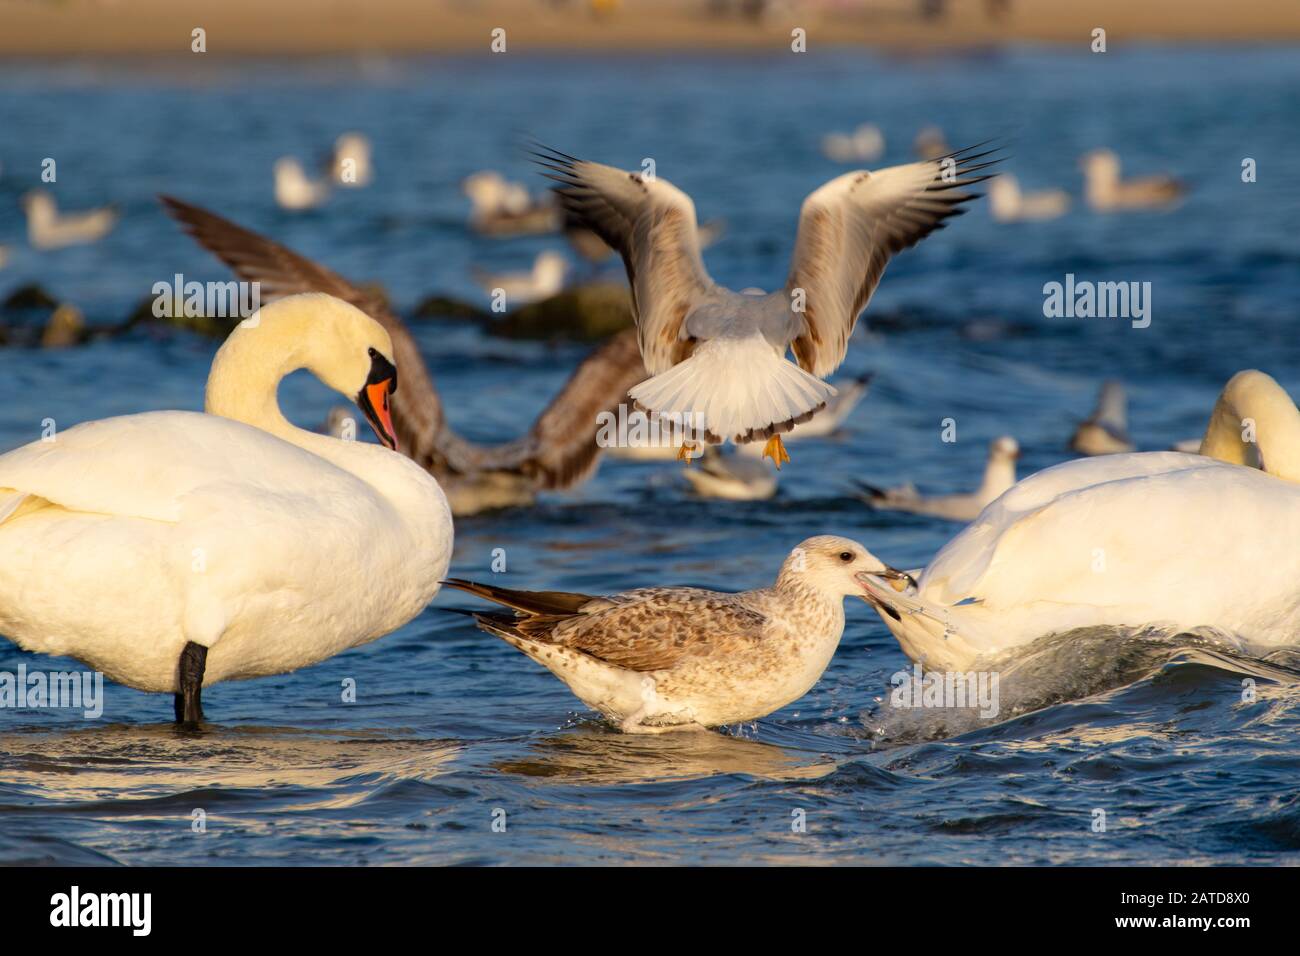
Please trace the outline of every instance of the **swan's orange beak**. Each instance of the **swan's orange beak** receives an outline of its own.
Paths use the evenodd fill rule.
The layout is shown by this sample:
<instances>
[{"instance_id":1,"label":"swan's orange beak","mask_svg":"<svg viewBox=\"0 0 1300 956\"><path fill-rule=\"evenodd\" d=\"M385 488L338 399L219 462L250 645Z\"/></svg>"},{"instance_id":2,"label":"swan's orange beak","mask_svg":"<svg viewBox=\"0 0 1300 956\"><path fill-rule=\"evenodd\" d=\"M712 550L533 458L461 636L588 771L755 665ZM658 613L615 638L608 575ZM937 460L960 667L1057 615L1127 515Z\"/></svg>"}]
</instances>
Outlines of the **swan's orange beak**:
<instances>
[{"instance_id":1,"label":"swan's orange beak","mask_svg":"<svg viewBox=\"0 0 1300 956\"><path fill-rule=\"evenodd\" d=\"M398 450L398 445L392 420L389 396L394 389L394 379L389 379L368 385L363 390L364 400L359 404L380 441L387 447L393 450Z\"/></svg>"},{"instance_id":2,"label":"swan's orange beak","mask_svg":"<svg viewBox=\"0 0 1300 956\"><path fill-rule=\"evenodd\" d=\"M390 396L397 389L397 371L391 362L371 348L371 371L366 383L356 397L356 402L382 444L395 451L399 449L391 415Z\"/></svg>"}]
</instances>

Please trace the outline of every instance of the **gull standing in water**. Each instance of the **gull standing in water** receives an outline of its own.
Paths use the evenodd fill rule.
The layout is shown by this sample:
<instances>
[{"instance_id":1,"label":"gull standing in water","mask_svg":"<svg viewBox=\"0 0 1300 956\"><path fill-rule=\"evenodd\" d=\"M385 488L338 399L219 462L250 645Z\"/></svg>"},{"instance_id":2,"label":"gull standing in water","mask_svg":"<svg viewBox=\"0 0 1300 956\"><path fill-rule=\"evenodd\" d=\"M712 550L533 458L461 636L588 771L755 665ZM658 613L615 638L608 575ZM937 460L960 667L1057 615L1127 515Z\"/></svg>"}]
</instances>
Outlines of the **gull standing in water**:
<instances>
[{"instance_id":1,"label":"gull standing in water","mask_svg":"<svg viewBox=\"0 0 1300 956\"><path fill-rule=\"evenodd\" d=\"M1116 380L1107 380L1101 387L1096 408L1090 417L1078 426L1069 443L1070 449L1083 455L1090 456L1130 452L1136 450L1127 433L1127 400L1123 384Z\"/></svg>"},{"instance_id":2,"label":"gull standing in water","mask_svg":"<svg viewBox=\"0 0 1300 956\"><path fill-rule=\"evenodd\" d=\"M802 697L820 678L838 646L845 625L843 598L866 595L865 575L887 578L892 572L851 539L825 535L806 539L787 557L773 586L734 594L687 587L647 587L603 597L556 591L529 592L454 579L443 582L512 610L471 613L481 628L508 642L564 681L578 698L629 733L658 733L720 726L758 719Z\"/></svg>"},{"instance_id":3,"label":"gull standing in water","mask_svg":"<svg viewBox=\"0 0 1300 956\"><path fill-rule=\"evenodd\" d=\"M977 195L965 190L991 176L974 174L997 161L976 162L990 154L973 147L938 159L875 171L859 170L840 175L811 194L803 203L791 268L784 289L766 295L754 289L740 294L713 283L700 256L694 202L663 178L592 163L540 146L533 153L552 180L564 209L621 253L629 277L642 357L651 377L628 392L641 409L679 424L709 443L767 441L764 451L777 465L789 459L779 436L823 409L835 390L822 380L841 364L858 315L865 309L891 257L933 232ZM784 357L792 350L798 365Z\"/></svg>"},{"instance_id":4,"label":"gull standing in water","mask_svg":"<svg viewBox=\"0 0 1300 956\"><path fill-rule=\"evenodd\" d=\"M912 483L889 489L882 489L860 482L859 486L866 494L866 501L876 510L893 510L933 516L961 522L971 522L990 504L1016 483L1016 463L1020 454L1019 444L1011 436L1002 436L991 442L983 480L974 492L927 497L922 495Z\"/></svg>"},{"instance_id":5,"label":"gull standing in water","mask_svg":"<svg viewBox=\"0 0 1300 956\"><path fill-rule=\"evenodd\" d=\"M777 493L777 475L760 460L735 454L724 454L715 446L706 446L697 466L689 462L683 472L684 477L699 497L729 500L765 500Z\"/></svg>"}]
</instances>

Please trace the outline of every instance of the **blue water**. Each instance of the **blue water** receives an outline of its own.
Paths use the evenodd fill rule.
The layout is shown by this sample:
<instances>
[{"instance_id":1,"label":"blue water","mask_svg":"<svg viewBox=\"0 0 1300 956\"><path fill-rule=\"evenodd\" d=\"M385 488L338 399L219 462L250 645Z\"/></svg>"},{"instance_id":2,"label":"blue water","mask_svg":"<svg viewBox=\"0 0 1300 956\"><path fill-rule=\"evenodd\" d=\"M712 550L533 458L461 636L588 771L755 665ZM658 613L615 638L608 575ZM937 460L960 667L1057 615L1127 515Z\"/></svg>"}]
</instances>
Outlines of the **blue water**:
<instances>
[{"instance_id":1,"label":"blue water","mask_svg":"<svg viewBox=\"0 0 1300 956\"><path fill-rule=\"evenodd\" d=\"M694 195L701 218L726 217L730 230L705 256L714 278L734 288L783 282L801 198L840 170L818 152L822 133L875 121L890 142L884 163L905 160L917 129L937 122L955 146L999 135L1012 141L1010 169L1026 187L1081 187L1076 157L1097 145L1117 149L1129 174L1176 172L1191 188L1174 212L1101 217L1081 207L1049 224L997 225L980 206L892 264L851 347L843 373L876 372L874 389L835 440L794 445L775 504L693 500L673 466L608 461L590 484L532 508L458 520L454 575L487 577L493 548L506 548L511 586L602 592L659 581L739 589L769 582L786 551L810 533L846 533L897 566L920 566L958 529L929 519L868 512L850 493L851 478L953 490L976 482L989 438L1011 432L1024 446L1023 474L1066 459L1065 442L1105 376L1127 382L1134 439L1153 450L1199 434L1218 387L1238 368L1260 366L1300 395L1298 199L1300 50L1148 49L1092 54L1041 49L904 60L852 51L731 58L591 56L229 63L215 58L97 64L0 63L0 242L13 245L0 295L33 280L82 308L92 323L119 321L159 280L227 275L167 220L153 196L168 191L265 231L355 279L383 282L402 310L434 292L479 299L469 267L521 268L554 239L489 240L468 235L458 181L484 167L538 183L515 145L520 130L573 153L632 167L653 156L658 173ZM170 728L171 700L109 685L99 721L64 712L0 710L0 859L136 864L265 863L1295 863L1300 846L1300 661L1239 659L1196 640L1102 633L1042 646L1019 664L1001 722L891 714L881 702L906 659L871 609L853 600L842 647L821 681L804 699L754 724L706 735L620 736L586 711L551 674L439 606L471 603L447 593L398 633L293 675L218 686L204 695L211 728L197 739ZM40 427L156 408L199 408L213 340L144 330L70 350L0 349L0 449L35 439ZM456 425L478 439L514 435L559 386L584 347L503 341L466 324L424 322L414 328ZM270 165L282 153L312 159L345 129L362 129L374 142L378 180L310 214L283 214L272 204ZM58 160L57 198L68 210L116 201L123 223L102 244L40 254L25 247L16 202L48 156ZM1152 323L1043 318L1041 286L1069 273L1082 279L1152 282ZM315 425L335 397L301 374L281 389L293 419ZM0 644L0 671L75 667ZM1241 183L1242 158L1258 161L1258 183ZM957 420L957 442L940 442L941 419ZM357 703L340 702L345 678L357 681ZM1242 679L1256 680L1258 700L1242 702ZM192 831L194 810L206 811L206 833Z\"/></svg>"}]
</instances>

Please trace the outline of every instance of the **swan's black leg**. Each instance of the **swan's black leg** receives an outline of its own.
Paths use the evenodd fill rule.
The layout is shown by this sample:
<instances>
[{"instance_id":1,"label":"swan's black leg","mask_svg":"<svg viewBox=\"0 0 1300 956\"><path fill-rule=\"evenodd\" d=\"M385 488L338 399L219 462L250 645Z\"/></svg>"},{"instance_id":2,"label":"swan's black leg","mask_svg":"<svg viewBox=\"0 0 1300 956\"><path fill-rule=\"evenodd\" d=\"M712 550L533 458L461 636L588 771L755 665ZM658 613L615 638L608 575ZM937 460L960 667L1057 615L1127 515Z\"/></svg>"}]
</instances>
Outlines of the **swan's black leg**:
<instances>
[{"instance_id":1,"label":"swan's black leg","mask_svg":"<svg viewBox=\"0 0 1300 956\"><path fill-rule=\"evenodd\" d=\"M180 691L174 697L175 718L178 723L189 724L199 724L203 719L201 700L201 693L206 662L207 648L194 642L187 642L180 657L179 668Z\"/></svg>"}]
</instances>

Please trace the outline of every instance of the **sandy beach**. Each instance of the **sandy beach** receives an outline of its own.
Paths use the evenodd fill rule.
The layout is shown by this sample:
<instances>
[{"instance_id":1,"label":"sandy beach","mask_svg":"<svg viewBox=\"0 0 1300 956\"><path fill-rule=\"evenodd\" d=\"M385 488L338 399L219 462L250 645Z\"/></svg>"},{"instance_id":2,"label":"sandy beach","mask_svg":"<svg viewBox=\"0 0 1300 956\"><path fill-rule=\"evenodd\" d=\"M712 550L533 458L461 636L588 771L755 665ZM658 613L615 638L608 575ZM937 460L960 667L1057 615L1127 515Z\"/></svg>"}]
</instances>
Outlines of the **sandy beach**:
<instances>
[{"instance_id":1,"label":"sandy beach","mask_svg":"<svg viewBox=\"0 0 1300 956\"><path fill-rule=\"evenodd\" d=\"M1109 44L1136 42L1286 42L1300 39L1300 5L1292 0L1262 0L1230 5L1203 0L1095 0L1064 3L1059 0L930 0L943 11L938 16L923 17L918 0L845 0L769 3L761 16L749 16L739 0L445 0L375 0L363 4L327 0L45 0L0 0L0 56L189 53L194 28L206 30L207 53L221 55L279 54L292 55L350 52L488 51L494 29L505 29L506 53L567 49L716 49L751 50L789 46L792 29L806 29L809 50L820 44L847 44L906 49L1027 42L1089 46L1094 28L1105 28Z\"/></svg>"}]
</instances>

